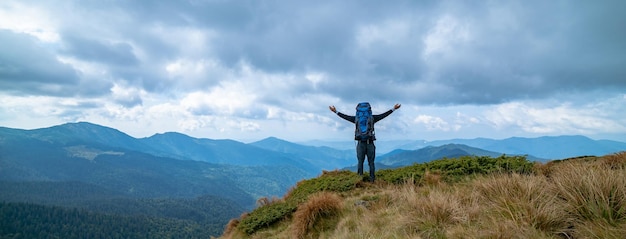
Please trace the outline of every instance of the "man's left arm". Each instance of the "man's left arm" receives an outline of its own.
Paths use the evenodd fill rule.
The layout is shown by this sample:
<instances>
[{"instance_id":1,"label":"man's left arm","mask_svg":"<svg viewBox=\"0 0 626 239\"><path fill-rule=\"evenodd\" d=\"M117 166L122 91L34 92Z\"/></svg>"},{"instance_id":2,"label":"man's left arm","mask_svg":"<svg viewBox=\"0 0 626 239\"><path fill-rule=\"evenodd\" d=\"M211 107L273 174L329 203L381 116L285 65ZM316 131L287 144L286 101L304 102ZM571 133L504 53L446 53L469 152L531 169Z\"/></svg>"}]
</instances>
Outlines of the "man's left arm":
<instances>
[{"instance_id":1,"label":"man's left arm","mask_svg":"<svg viewBox=\"0 0 626 239\"><path fill-rule=\"evenodd\" d=\"M388 116L396 110L400 108L402 106L399 104L395 104L393 108L384 113L378 115L374 115L374 122L376 122L383 119Z\"/></svg>"}]
</instances>

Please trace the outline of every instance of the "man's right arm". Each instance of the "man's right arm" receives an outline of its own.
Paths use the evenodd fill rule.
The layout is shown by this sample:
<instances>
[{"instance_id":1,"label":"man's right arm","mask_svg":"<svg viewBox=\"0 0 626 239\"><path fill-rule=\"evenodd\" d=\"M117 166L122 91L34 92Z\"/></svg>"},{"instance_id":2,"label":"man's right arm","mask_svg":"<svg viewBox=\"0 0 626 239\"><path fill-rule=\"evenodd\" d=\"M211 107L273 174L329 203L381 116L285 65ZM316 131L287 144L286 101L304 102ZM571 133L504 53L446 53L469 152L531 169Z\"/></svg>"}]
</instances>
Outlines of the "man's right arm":
<instances>
[{"instance_id":1,"label":"man's right arm","mask_svg":"<svg viewBox=\"0 0 626 239\"><path fill-rule=\"evenodd\" d=\"M346 115L340 112L338 112L334 106L329 106L329 108L332 112L337 114L341 118L351 122L354 123L355 119L355 116L352 116Z\"/></svg>"},{"instance_id":2,"label":"man's right arm","mask_svg":"<svg viewBox=\"0 0 626 239\"><path fill-rule=\"evenodd\" d=\"M355 116L352 116L346 115L340 112L336 112L339 117L341 117L341 118L353 123L355 122Z\"/></svg>"}]
</instances>

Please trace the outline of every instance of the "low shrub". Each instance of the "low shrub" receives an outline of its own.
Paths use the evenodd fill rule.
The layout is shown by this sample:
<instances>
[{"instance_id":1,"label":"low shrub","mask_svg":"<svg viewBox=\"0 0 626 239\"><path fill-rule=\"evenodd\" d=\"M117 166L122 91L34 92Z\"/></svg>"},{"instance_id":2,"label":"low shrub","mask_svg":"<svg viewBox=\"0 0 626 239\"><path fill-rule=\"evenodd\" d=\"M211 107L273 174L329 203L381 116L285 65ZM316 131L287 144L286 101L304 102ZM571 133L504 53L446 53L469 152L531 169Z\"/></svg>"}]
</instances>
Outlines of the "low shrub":
<instances>
[{"instance_id":1,"label":"low shrub","mask_svg":"<svg viewBox=\"0 0 626 239\"><path fill-rule=\"evenodd\" d=\"M326 191L337 192L344 192L352 189L362 180L360 176L353 172L347 171L325 171L322 175L316 178L301 181L284 196L283 200L276 200L272 203L268 203L257 208L240 221L237 228L249 235L262 228L267 227L293 214L296 210L298 205L306 201L310 195L320 192Z\"/></svg>"},{"instance_id":2,"label":"low shrub","mask_svg":"<svg viewBox=\"0 0 626 239\"><path fill-rule=\"evenodd\" d=\"M240 221L236 228L242 231L249 235L253 233L262 228L267 227L276 222L282 219L287 215L289 215L294 212L298 203L281 201L276 203L270 204L263 206L257 208Z\"/></svg>"},{"instance_id":3,"label":"low shrub","mask_svg":"<svg viewBox=\"0 0 626 239\"><path fill-rule=\"evenodd\" d=\"M402 184L408 180L412 180L416 182L420 181L426 170L425 165L423 164L414 164L414 165L393 169L389 169L377 170L376 175L377 179L388 182L394 184Z\"/></svg>"},{"instance_id":4,"label":"low shrub","mask_svg":"<svg viewBox=\"0 0 626 239\"><path fill-rule=\"evenodd\" d=\"M408 180L413 180L416 182L423 182L423 177L427 171L441 178L437 179L447 182L457 182L468 176L495 173L510 173L529 174L533 172L536 167L534 163L527 160L525 156L509 156L503 155L497 158L486 156L465 156L458 158L445 158L421 164L415 164L410 166L394 169L388 169L377 171L377 177L382 180L395 184L401 184Z\"/></svg>"}]
</instances>

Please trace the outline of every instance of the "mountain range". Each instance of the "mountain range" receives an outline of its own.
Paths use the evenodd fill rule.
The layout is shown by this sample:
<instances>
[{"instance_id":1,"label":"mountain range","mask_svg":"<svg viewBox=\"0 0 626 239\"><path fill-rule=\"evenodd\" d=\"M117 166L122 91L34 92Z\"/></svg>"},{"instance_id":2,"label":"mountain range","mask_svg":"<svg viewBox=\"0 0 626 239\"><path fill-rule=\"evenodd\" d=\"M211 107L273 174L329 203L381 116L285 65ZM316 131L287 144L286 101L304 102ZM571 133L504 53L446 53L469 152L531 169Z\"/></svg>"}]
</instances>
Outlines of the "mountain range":
<instances>
[{"instance_id":1,"label":"mountain range","mask_svg":"<svg viewBox=\"0 0 626 239\"><path fill-rule=\"evenodd\" d=\"M485 156L496 157L502 155L501 153L494 152L457 144L449 144L441 146L429 146L416 150L404 150L400 149L393 151L378 158L381 164L383 164L396 167L410 165L416 163L422 163L442 158L455 158L468 155Z\"/></svg>"},{"instance_id":2,"label":"mountain range","mask_svg":"<svg viewBox=\"0 0 626 239\"><path fill-rule=\"evenodd\" d=\"M282 196L299 181L320 175L323 170L346 169L355 170L355 149L346 147L347 143L317 141L313 144L294 143L273 137L250 143L244 143L233 140L218 140L192 137L176 132L163 133L144 138L135 138L115 129L86 122L64 124L46 128L29 130L0 127L0 201L11 202L23 202L85 208L110 213L151 211L151 215L162 215L154 210L167 199L168 205L188 205L191 199L200 202L193 205L209 205L205 201L217 202L210 205L232 205L204 208L206 215L227 215L216 220L224 224L235 215L253 207L260 197ZM542 161L587 155L603 155L626 150L626 143L606 140L593 140L583 136L560 136L556 137L494 139L459 139L436 141L380 141L377 145L389 152L379 154L376 161L378 169L408 165L425 162L441 158L452 158L469 155L489 156L494 157L504 154L525 155L531 160ZM229 208L230 214L214 211L215 208ZM120 209L121 204L134 207Z\"/></svg>"},{"instance_id":3,"label":"mountain range","mask_svg":"<svg viewBox=\"0 0 626 239\"><path fill-rule=\"evenodd\" d=\"M531 138L513 137L500 140L483 138L469 139L459 139L432 141L415 141L404 145L398 146L398 148L409 149L417 149L429 146L439 146L447 144L460 144L491 151L509 154L530 155L539 158L548 160L569 158L584 155L595 155L599 156L625 150L626 143L617 141L607 140L594 140L584 136L576 135L569 135L565 136L546 136L535 138Z\"/></svg>"},{"instance_id":4,"label":"mountain range","mask_svg":"<svg viewBox=\"0 0 626 239\"><path fill-rule=\"evenodd\" d=\"M294 143L272 137L248 144L232 140L217 140L191 137L180 133L171 132L159 134L144 138L135 138L115 129L86 122L59 125L43 129L25 130L0 127L0 180L12 182L29 181L55 182L74 181L88 183L132 197L191 197L208 194L234 199L250 206L257 197L280 195L299 180L316 176L323 170L341 169L355 165L355 149L335 148L331 145L323 146L323 141L317 141L316 146ZM497 156L502 154L525 155L531 160L542 161L587 155L603 155L626 150L626 143L606 140L593 140L583 136L559 136L555 137L523 138L516 137L500 140L482 138L429 141L422 140L382 142L378 143L396 149L377 156L377 162L383 167L390 166L394 167L423 162L445 157L451 158L466 155ZM242 202L243 195L250 195ZM275 174L276 170L280 170L281 174Z\"/></svg>"},{"instance_id":5,"label":"mountain range","mask_svg":"<svg viewBox=\"0 0 626 239\"><path fill-rule=\"evenodd\" d=\"M204 195L215 195L239 202L241 206L250 207L254 205L254 201L260 196L281 195L292 185L301 179L316 176L318 170L308 162L284 153L280 153L230 140L197 139L177 133L158 134L151 137L139 139L131 137L115 129L84 122L66 124L43 129L27 130L0 128L0 181L13 182L81 182L112 191L124 196L144 198L167 197L177 197L186 198ZM273 173L277 171L286 172L282 174Z\"/></svg>"}]
</instances>

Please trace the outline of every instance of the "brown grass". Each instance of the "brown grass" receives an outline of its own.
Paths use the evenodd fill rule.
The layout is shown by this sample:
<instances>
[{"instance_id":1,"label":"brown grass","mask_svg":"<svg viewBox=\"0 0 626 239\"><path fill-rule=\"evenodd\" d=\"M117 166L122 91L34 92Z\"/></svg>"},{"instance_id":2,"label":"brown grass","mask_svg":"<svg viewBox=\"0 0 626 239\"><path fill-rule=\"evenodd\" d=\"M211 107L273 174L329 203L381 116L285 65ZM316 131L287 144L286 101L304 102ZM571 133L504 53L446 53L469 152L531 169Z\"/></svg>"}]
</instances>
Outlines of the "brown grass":
<instances>
[{"instance_id":1,"label":"brown grass","mask_svg":"<svg viewBox=\"0 0 626 239\"><path fill-rule=\"evenodd\" d=\"M626 152L599 157L582 157L535 165L535 174L526 175L514 174L497 174L477 177L471 180L454 183L445 183L439 175L428 172L418 181L410 180L400 186L381 183L367 185L342 194L344 198L332 193L317 193L299 206L295 214L280 225L251 236L253 238L442 238L623 238L626 233ZM315 225L329 223L333 226L321 227Z\"/></svg>"},{"instance_id":2,"label":"brown grass","mask_svg":"<svg viewBox=\"0 0 626 239\"><path fill-rule=\"evenodd\" d=\"M600 161L595 164L588 164L575 163L560 165L559 169L553 176L553 180L555 188L555 193L563 200L567 210L579 220L586 221L593 221L599 219L603 220L613 226L626 221L626 170L622 166L618 169L610 169L604 166L615 164Z\"/></svg>"},{"instance_id":3,"label":"brown grass","mask_svg":"<svg viewBox=\"0 0 626 239\"><path fill-rule=\"evenodd\" d=\"M623 169L626 167L626 152L619 152L619 153L608 155L602 158L604 159L600 161L601 163L602 164L610 169L616 170Z\"/></svg>"},{"instance_id":4,"label":"brown grass","mask_svg":"<svg viewBox=\"0 0 626 239\"><path fill-rule=\"evenodd\" d=\"M239 219L232 219L229 221L225 227L223 234L220 238L225 239L242 238L244 234L243 233L238 231L237 227L240 222L240 220L246 217L247 217L248 213L243 212L240 216Z\"/></svg>"},{"instance_id":5,"label":"brown grass","mask_svg":"<svg viewBox=\"0 0 626 239\"><path fill-rule=\"evenodd\" d=\"M225 227L224 234L225 235L229 235L233 233L233 232L236 228L239 223L239 220L237 219L231 219Z\"/></svg>"},{"instance_id":6,"label":"brown grass","mask_svg":"<svg viewBox=\"0 0 626 239\"><path fill-rule=\"evenodd\" d=\"M292 226L292 232L293 238L305 238L305 237L309 231L320 218L326 216L331 216L337 213L341 210L343 202L342 198L335 193L329 192L322 192L311 195L307 201L299 206L293 216Z\"/></svg>"},{"instance_id":7,"label":"brown grass","mask_svg":"<svg viewBox=\"0 0 626 239\"><path fill-rule=\"evenodd\" d=\"M428 185L433 186L440 185L442 182L442 176L438 173L434 173L430 171L426 171L424 175L422 177L422 182L424 185Z\"/></svg>"},{"instance_id":8,"label":"brown grass","mask_svg":"<svg viewBox=\"0 0 626 239\"><path fill-rule=\"evenodd\" d=\"M284 200L274 196L270 199L266 197L262 197L258 199L256 203L258 207L267 206L277 202Z\"/></svg>"},{"instance_id":9,"label":"brown grass","mask_svg":"<svg viewBox=\"0 0 626 239\"><path fill-rule=\"evenodd\" d=\"M493 221L507 221L514 225L519 225L524 227L516 229L522 232L539 230L551 235L567 234L572 219L560 202L551 185L544 177L510 174L512 175L499 175L489 176L476 181L475 185L482 198L483 204Z\"/></svg>"}]
</instances>

